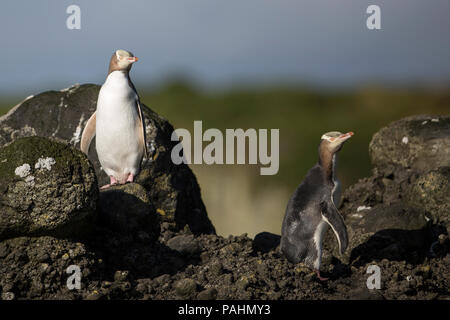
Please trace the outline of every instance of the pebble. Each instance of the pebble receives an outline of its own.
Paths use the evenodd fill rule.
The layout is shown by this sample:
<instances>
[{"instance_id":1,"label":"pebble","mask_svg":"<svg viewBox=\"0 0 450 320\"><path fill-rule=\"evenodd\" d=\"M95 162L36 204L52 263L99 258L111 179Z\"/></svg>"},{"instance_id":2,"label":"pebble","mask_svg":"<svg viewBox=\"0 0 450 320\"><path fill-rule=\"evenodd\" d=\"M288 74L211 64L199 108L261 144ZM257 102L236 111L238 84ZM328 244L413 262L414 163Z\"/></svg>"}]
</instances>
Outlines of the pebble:
<instances>
[{"instance_id":1,"label":"pebble","mask_svg":"<svg viewBox=\"0 0 450 320\"><path fill-rule=\"evenodd\" d=\"M217 297L218 292L217 291L215 288L209 288L202 291L197 295L197 299L200 300L215 300Z\"/></svg>"},{"instance_id":2,"label":"pebble","mask_svg":"<svg viewBox=\"0 0 450 320\"><path fill-rule=\"evenodd\" d=\"M2 296L2 300L14 300L15 298L15 294L12 292L4 292L6 293L2 293L1 298Z\"/></svg>"},{"instance_id":3,"label":"pebble","mask_svg":"<svg viewBox=\"0 0 450 320\"><path fill-rule=\"evenodd\" d=\"M183 298L187 298L197 291L197 285L195 281L191 279L187 278L185 279L179 280L175 285L175 290L178 296L182 297Z\"/></svg>"}]
</instances>

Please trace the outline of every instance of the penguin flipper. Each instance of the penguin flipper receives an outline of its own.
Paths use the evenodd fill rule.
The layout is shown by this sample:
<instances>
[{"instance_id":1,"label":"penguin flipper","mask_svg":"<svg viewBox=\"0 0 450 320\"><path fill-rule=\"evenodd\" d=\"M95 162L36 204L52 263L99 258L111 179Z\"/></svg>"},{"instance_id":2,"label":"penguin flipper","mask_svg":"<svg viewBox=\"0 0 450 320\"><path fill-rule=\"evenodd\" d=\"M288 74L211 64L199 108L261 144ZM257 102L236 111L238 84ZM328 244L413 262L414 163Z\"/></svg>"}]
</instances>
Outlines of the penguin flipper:
<instances>
[{"instance_id":1,"label":"penguin flipper","mask_svg":"<svg viewBox=\"0 0 450 320\"><path fill-rule=\"evenodd\" d=\"M329 202L324 201L320 204L322 216L323 220L328 223L332 229L338 241L340 252L342 254L344 253L348 245L348 236L346 227L342 216L337 209L334 204Z\"/></svg>"},{"instance_id":2,"label":"penguin flipper","mask_svg":"<svg viewBox=\"0 0 450 320\"><path fill-rule=\"evenodd\" d=\"M87 155L88 153L91 142L96 133L96 112L94 112L91 116L87 122L82 134L80 146L81 151Z\"/></svg>"},{"instance_id":3,"label":"penguin flipper","mask_svg":"<svg viewBox=\"0 0 450 320\"><path fill-rule=\"evenodd\" d=\"M148 158L148 153L146 141L146 129L144 116L143 114L141 105L139 99L137 99L137 104L138 112L140 123L140 130L141 134L140 138L140 142L143 146L144 156L147 160Z\"/></svg>"}]
</instances>

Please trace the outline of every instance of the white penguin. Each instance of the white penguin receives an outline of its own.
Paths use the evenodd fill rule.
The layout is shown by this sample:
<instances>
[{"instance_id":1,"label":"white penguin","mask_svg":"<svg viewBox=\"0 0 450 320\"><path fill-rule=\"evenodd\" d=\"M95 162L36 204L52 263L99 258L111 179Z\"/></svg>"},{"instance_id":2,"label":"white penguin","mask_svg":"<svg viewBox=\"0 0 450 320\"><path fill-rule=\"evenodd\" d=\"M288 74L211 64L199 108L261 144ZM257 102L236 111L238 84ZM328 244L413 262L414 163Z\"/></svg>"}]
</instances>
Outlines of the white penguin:
<instances>
[{"instance_id":1,"label":"white penguin","mask_svg":"<svg viewBox=\"0 0 450 320\"><path fill-rule=\"evenodd\" d=\"M141 162L145 154L147 158L147 151L145 133L145 122L139 97L133 84L130 79L129 74L132 64L139 60L132 53L124 50L117 50L112 56L110 61L108 75L100 90L97 102L97 109L87 122L82 134L80 149L87 155L93 137L96 136L96 148L99 160L102 168L110 178L110 183L102 187L102 189L115 185L134 181L134 177L139 173Z\"/></svg>"}]
</instances>

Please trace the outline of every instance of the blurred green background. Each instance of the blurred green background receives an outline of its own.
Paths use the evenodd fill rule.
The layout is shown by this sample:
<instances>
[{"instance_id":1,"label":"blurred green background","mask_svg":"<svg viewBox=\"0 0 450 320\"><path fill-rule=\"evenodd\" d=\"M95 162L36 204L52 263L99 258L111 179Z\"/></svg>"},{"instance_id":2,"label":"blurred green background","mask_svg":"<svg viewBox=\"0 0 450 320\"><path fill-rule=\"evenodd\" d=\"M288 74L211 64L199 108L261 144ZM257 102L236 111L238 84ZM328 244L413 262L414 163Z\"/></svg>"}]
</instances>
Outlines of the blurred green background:
<instances>
[{"instance_id":1,"label":"blurred green background","mask_svg":"<svg viewBox=\"0 0 450 320\"><path fill-rule=\"evenodd\" d=\"M197 177L202 190L202 195L209 214L219 234L223 235L248 233L251 237L262 231L280 233L281 223L287 201L308 170L318 159L317 148L322 134L329 131L356 132L339 154L338 175L344 189L361 178L370 174L371 167L368 152L368 145L373 134L382 127L405 116L422 113L433 114L450 114L450 91L443 89L384 89L376 86L350 90L318 90L301 87L276 85L253 88L249 86L241 86L225 90L201 90L186 80L173 80L161 85L139 90L144 103L170 121L175 128L186 128L193 134L193 120L203 120L203 131L209 128L218 128L224 133L226 128L256 128L280 128L280 168L277 175L261 176L259 171L260 165L190 165ZM18 97L0 101L0 113L4 113L25 97Z\"/></svg>"}]
</instances>

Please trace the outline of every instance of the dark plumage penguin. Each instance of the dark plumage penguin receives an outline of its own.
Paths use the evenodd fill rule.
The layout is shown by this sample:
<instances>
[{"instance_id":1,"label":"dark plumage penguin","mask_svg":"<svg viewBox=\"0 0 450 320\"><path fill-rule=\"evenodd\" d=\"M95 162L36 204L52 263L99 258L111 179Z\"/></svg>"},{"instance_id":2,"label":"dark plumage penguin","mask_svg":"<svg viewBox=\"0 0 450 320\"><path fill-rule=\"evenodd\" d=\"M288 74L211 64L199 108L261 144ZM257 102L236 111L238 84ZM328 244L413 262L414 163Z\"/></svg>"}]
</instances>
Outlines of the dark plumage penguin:
<instances>
[{"instance_id":1,"label":"dark plumage penguin","mask_svg":"<svg viewBox=\"0 0 450 320\"><path fill-rule=\"evenodd\" d=\"M281 250L289 261L293 263L302 262L316 271L319 280L328 280L320 276L320 270L322 250L322 242L325 232L331 227L338 241L341 254L347 249L348 241L346 228L343 218L336 208L339 204L340 198L339 183L335 177L335 172L337 152L342 148L344 142L352 136L353 132L343 134L339 132L328 132L322 136L319 148L319 162L309 170L304 180L298 187L290 199L288 203L282 226Z\"/></svg>"}]
</instances>

